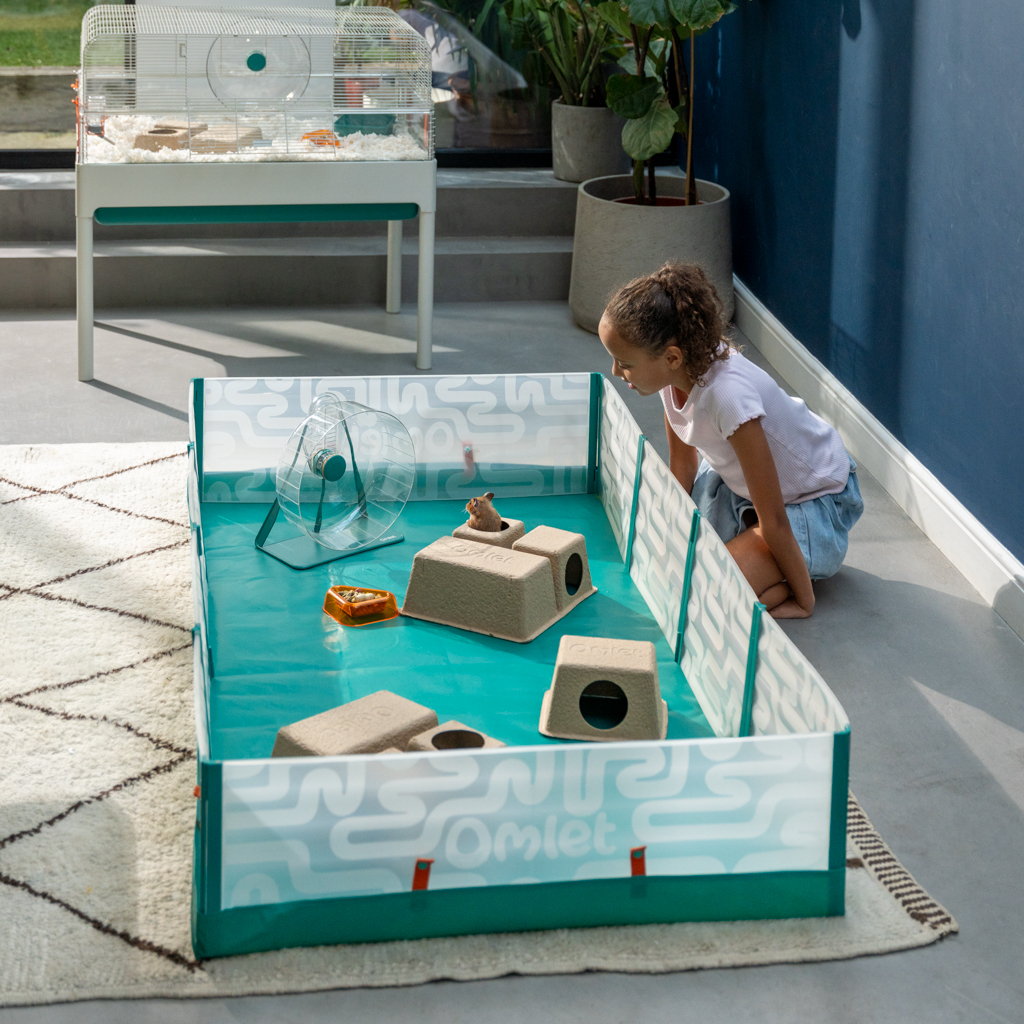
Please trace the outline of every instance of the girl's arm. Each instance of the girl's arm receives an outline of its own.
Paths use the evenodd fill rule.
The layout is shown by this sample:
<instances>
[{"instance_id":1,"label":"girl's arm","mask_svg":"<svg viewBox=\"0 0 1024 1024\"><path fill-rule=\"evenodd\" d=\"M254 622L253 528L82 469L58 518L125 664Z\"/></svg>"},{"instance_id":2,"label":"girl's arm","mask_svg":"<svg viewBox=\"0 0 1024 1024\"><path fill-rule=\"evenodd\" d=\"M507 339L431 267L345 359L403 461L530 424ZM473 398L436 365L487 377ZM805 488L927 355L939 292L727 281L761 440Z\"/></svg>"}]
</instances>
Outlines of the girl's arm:
<instances>
[{"instance_id":1,"label":"girl's arm","mask_svg":"<svg viewBox=\"0 0 1024 1024\"><path fill-rule=\"evenodd\" d=\"M788 520L775 463L760 421L756 419L742 424L728 439L738 457L758 519L757 526L742 533L727 545L755 591L775 617L802 618L812 615L815 599L807 567Z\"/></svg>"},{"instance_id":2,"label":"girl's arm","mask_svg":"<svg viewBox=\"0 0 1024 1024\"><path fill-rule=\"evenodd\" d=\"M670 470L674 477L680 482L687 494L691 492L698 468L699 460L697 449L683 442L671 425L666 414L665 419L665 425L670 453Z\"/></svg>"}]
</instances>

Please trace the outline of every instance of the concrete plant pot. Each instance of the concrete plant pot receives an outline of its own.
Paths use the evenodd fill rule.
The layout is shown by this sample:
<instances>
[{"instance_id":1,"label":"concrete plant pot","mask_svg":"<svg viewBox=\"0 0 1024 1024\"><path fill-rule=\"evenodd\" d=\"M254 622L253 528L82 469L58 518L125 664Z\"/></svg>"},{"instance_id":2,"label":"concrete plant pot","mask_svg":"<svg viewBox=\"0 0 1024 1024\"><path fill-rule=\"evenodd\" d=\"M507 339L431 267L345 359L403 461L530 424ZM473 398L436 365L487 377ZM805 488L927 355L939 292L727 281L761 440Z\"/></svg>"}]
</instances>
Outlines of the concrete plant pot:
<instances>
[{"instance_id":1,"label":"concrete plant pot","mask_svg":"<svg viewBox=\"0 0 1024 1024\"><path fill-rule=\"evenodd\" d=\"M583 182L596 177L626 173L630 168L630 160L622 148L621 135L625 120L609 108L565 105L560 99L552 103L552 151L554 176L562 181Z\"/></svg>"},{"instance_id":2,"label":"concrete plant pot","mask_svg":"<svg viewBox=\"0 0 1024 1024\"><path fill-rule=\"evenodd\" d=\"M574 318L579 325L595 334L603 311L611 295L626 282L654 271L669 260L700 264L723 302L725 320L732 320L735 304L733 288L729 204L730 192L717 184L698 179L698 206L641 206L613 201L633 195L632 177L627 174L593 179L579 185L569 303ZM658 198L685 198L686 181L681 177L662 175L657 176Z\"/></svg>"}]
</instances>

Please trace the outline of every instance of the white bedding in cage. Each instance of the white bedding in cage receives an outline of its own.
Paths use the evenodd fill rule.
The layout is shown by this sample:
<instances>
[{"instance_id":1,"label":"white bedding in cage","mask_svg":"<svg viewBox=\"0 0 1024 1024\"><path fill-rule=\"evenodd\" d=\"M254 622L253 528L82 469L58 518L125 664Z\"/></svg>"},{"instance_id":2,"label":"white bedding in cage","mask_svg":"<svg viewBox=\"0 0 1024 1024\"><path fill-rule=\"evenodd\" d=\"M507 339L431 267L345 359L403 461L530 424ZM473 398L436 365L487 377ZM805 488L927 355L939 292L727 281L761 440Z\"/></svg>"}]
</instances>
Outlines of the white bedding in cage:
<instances>
[{"instance_id":1,"label":"white bedding in cage","mask_svg":"<svg viewBox=\"0 0 1024 1024\"><path fill-rule=\"evenodd\" d=\"M103 120L104 136L89 135L86 158L88 163L145 163L182 162L195 163L287 161L302 160L337 162L341 161L406 160L422 161L428 159L427 151L408 133L389 135L357 132L339 139L338 147L319 147L301 138L306 133L331 128L332 118L296 118L291 116L262 114L257 118L237 117L239 132L250 126L260 128L264 140L273 140L274 146L242 146L237 152L197 153L184 150L161 149L155 151L134 147L135 138L170 117L125 114L108 116Z\"/></svg>"}]
</instances>

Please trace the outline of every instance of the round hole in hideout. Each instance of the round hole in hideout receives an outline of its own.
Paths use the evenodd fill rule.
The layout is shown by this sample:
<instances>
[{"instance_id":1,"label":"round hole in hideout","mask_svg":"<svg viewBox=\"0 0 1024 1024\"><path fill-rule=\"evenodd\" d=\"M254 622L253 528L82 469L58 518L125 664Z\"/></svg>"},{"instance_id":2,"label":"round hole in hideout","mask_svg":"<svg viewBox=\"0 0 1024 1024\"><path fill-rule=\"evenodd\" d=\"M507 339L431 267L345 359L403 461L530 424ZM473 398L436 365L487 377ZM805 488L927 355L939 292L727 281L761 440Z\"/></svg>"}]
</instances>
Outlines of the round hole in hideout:
<instances>
[{"instance_id":1,"label":"round hole in hideout","mask_svg":"<svg viewBox=\"0 0 1024 1024\"><path fill-rule=\"evenodd\" d=\"M267 63L266 56L261 52L255 51L248 56L246 61L246 65L249 70L253 72L262 72L265 68Z\"/></svg>"},{"instance_id":2,"label":"round hole in hideout","mask_svg":"<svg viewBox=\"0 0 1024 1024\"><path fill-rule=\"evenodd\" d=\"M577 553L573 553L567 561L565 571L565 586L569 595L575 595L582 583L583 567L581 556Z\"/></svg>"},{"instance_id":3,"label":"round hole in hideout","mask_svg":"<svg viewBox=\"0 0 1024 1024\"><path fill-rule=\"evenodd\" d=\"M586 723L596 729L605 730L616 727L625 719L628 709L628 700L623 690L616 683L606 680L599 680L591 683L582 691L579 701L580 712Z\"/></svg>"},{"instance_id":4,"label":"round hole in hideout","mask_svg":"<svg viewBox=\"0 0 1024 1024\"><path fill-rule=\"evenodd\" d=\"M438 750L453 749L480 748L484 746L484 739L481 734L468 730L447 730L434 735L431 740L432 745Z\"/></svg>"}]
</instances>

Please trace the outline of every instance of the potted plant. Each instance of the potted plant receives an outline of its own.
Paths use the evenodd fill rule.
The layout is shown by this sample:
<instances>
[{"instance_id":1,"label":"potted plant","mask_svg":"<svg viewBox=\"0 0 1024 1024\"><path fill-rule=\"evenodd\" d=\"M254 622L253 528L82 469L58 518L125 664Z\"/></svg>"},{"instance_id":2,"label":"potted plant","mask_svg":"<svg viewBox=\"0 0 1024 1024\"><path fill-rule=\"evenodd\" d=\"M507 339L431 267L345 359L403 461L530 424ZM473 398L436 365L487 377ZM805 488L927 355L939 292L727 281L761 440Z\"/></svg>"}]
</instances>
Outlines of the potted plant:
<instances>
[{"instance_id":1,"label":"potted plant","mask_svg":"<svg viewBox=\"0 0 1024 1024\"><path fill-rule=\"evenodd\" d=\"M633 43L626 74L608 79L607 92L608 107L626 119L621 144L633 162L633 174L597 178L580 184L569 304L577 323L595 333L606 301L616 288L672 259L701 264L716 288L728 319L734 311L728 191L716 183L698 180L693 173L693 105L695 38L737 7L731 0L608 0L598 7L598 14ZM686 177L655 176L654 158L671 144L676 135L685 141Z\"/></svg>"},{"instance_id":2,"label":"potted plant","mask_svg":"<svg viewBox=\"0 0 1024 1024\"><path fill-rule=\"evenodd\" d=\"M580 182L590 178L623 172L629 164L619 142L626 121L606 105L606 74L626 52L624 40L612 23L585 0L507 0L506 9L517 43L540 54L561 96L552 103L552 151L554 176L562 180Z\"/></svg>"}]
</instances>

